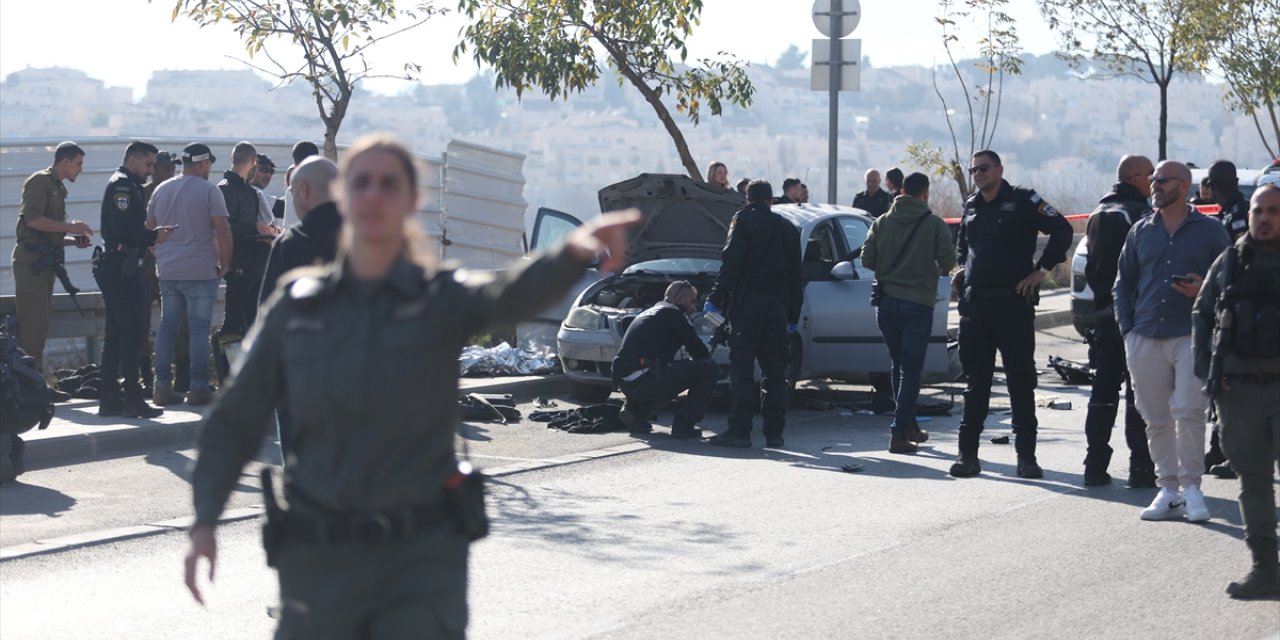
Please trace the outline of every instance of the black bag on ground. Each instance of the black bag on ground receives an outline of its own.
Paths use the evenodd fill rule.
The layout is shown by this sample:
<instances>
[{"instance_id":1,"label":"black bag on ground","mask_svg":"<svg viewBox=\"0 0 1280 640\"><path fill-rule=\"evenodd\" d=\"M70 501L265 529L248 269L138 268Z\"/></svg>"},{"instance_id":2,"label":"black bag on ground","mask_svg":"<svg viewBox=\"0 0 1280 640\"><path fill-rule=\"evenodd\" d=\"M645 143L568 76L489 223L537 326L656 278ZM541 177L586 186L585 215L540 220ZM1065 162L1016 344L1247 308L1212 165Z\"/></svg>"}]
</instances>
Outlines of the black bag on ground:
<instances>
[{"instance_id":1,"label":"black bag on ground","mask_svg":"<svg viewBox=\"0 0 1280 640\"><path fill-rule=\"evenodd\" d=\"M21 350L14 335L16 322L12 317L6 316L0 334L0 433L17 435L37 427L41 429L47 428L54 416L54 405L51 392L41 373L36 367L34 359Z\"/></svg>"}]
</instances>

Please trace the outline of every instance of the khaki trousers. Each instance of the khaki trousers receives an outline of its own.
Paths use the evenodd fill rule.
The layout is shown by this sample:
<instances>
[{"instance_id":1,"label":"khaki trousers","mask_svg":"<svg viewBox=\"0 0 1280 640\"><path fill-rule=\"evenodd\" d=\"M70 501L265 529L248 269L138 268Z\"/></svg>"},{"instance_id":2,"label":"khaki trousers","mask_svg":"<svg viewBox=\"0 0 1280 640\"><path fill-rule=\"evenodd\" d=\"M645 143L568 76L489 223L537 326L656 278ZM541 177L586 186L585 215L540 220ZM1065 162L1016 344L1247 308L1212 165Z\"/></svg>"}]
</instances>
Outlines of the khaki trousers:
<instances>
[{"instance_id":1,"label":"khaki trousers","mask_svg":"<svg viewBox=\"0 0 1280 640\"><path fill-rule=\"evenodd\" d=\"M1203 382L1194 375L1194 361L1191 336L1156 339L1130 332L1125 339L1128 365L1139 411L1148 424L1146 431L1151 457L1154 463L1158 486L1178 490L1199 485L1204 471L1205 439L1205 417L1208 401L1202 389Z\"/></svg>"},{"instance_id":2,"label":"khaki trousers","mask_svg":"<svg viewBox=\"0 0 1280 640\"><path fill-rule=\"evenodd\" d=\"M52 313L53 297L53 290L55 275L52 268L47 268L38 274L33 273L31 264L15 261L12 266L15 283L15 299L19 344L24 351L35 359L37 368L43 371L43 355Z\"/></svg>"}]
</instances>

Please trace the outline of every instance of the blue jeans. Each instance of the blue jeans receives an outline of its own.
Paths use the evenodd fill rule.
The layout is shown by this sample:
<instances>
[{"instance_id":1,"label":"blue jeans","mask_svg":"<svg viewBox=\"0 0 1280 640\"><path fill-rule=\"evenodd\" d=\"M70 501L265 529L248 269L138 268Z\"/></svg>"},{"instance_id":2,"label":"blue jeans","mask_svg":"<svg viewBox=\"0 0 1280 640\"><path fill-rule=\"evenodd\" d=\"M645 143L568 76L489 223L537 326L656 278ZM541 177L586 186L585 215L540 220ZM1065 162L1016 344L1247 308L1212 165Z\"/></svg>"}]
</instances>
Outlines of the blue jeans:
<instances>
[{"instance_id":1,"label":"blue jeans","mask_svg":"<svg viewBox=\"0 0 1280 640\"><path fill-rule=\"evenodd\" d=\"M161 298L161 319L157 334L155 348L155 386L172 386L172 366L175 342L183 317L187 319L189 326L190 390L204 390L209 388L210 328L219 283L218 279L202 280L161 280L160 282Z\"/></svg>"},{"instance_id":2,"label":"blue jeans","mask_svg":"<svg viewBox=\"0 0 1280 640\"><path fill-rule=\"evenodd\" d=\"M905 430L914 422L923 369L933 318L933 308L903 299L883 295L877 310L877 324L884 338L892 361L891 382L896 406L892 428Z\"/></svg>"}]
</instances>

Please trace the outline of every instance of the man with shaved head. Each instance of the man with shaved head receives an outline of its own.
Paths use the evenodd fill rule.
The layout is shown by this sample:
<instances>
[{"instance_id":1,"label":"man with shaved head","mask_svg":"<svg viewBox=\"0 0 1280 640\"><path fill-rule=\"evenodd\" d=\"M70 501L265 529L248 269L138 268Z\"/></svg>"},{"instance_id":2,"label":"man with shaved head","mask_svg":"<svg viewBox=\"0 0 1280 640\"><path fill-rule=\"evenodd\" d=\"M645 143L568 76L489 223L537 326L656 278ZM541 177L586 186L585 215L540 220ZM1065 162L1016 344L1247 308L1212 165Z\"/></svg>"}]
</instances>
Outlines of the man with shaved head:
<instances>
[{"instance_id":1,"label":"man with shaved head","mask_svg":"<svg viewBox=\"0 0 1280 640\"><path fill-rule=\"evenodd\" d=\"M1187 197L1192 185L1190 169L1180 163L1167 161L1159 163L1149 180L1155 213L1133 225L1119 256L1119 275L1113 290L1115 316L1124 339L1128 366L1139 410L1148 424L1146 432L1160 492L1140 516L1145 520L1184 518L1195 523L1211 518L1200 487L1205 451L1205 411L1209 402L1195 374L1191 335L1192 304L1212 263L1230 243L1224 226L1189 207Z\"/></svg>"},{"instance_id":2,"label":"man with shaved head","mask_svg":"<svg viewBox=\"0 0 1280 640\"><path fill-rule=\"evenodd\" d=\"M278 236L273 242L264 272L259 295L260 303L265 303L272 295L280 278L289 271L295 268L331 262L335 257L342 222L332 195L332 184L337 179L338 169L334 162L321 156L313 156L305 159L293 169L288 189L290 198L299 220ZM289 415L282 406L277 409L278 438L283 460L288 463L287 441L290 422Z\"/></svg>"},{"instance_id":3,"label":"man with shaved head","mask_svg":"<svg viewBox=\"0 0 1280 640\"><path fill-rule=\"evenodd\" d=\"M332 182L336 179L338 169L334 162L320 156L314 156L306 159L294 169L288 189L299 221L281 234L273 243L261 285L259 298L262 303L269 298L281 275L294 268L332 261L335 255L341 220L332 196Z\"/></svg>"},{"instance_id":4,"label":"man with shaved head","mask_svg":"<svg viewBox=\"0 0 1280 640\"><path fill-rule=\"evenodd\" d=\"M892 199L888 192L880 188L881 184L881 175L876 169L869 169L864 175L866 190L855 195L853 207L861 209L865 211L874 218L878 217L887 212L891 204Z\"/></svg>"},{"instance_id":5,"label":"man with shaved head","mask_svg":"<svg viewBox=\"0 0 1280 640\"><path fill-rule=\"evenodd\" d=\"M1089 448L1085 460L1084 486L1110 485L1111 477L1107 471L1113 450L1109 444L1119 405L1119 394L1122 384L1126 389L1125 438L1130 452L1128 488L1155 488L1154 467L1148 449L1144 422L1136 406L1131 382L1127 378L1124 344L1115 318L1112 293L1117 275L1119 254L1131 227L1151 214L1147 199L1152 194L1149 179L1155 170L1152 162L1142 155L1126 155L1120 160L1116 173L1117 181L1090 217L1087 224L1088 250L1085 277L1094 294L1097 322L1090 341L1092 366L1096 369L1084 428Z\"/></svg>"},{"instance_id":6,"label":"man with shaved head","mask_svg":"<svg viewBox=\"0 0 1280 640\"><path fill-rule=\"evenodd\" d=\"M1245 529L1245 541L1252 555L1252 570L1242 581L1230 583L1225 590L1233 597L1243 599L1280 597L1280 560L1277 549L1276 499L1273 488L1276 466L1280 464L1280 317L1280 189L1271 184L1257 189L1250 202L1247 232L1215 261L1196 300L1193 331L1196 376L1205 380L1218 410L1222 443L1240 480L1239 503Z\"/></svg>"}]
</instances>

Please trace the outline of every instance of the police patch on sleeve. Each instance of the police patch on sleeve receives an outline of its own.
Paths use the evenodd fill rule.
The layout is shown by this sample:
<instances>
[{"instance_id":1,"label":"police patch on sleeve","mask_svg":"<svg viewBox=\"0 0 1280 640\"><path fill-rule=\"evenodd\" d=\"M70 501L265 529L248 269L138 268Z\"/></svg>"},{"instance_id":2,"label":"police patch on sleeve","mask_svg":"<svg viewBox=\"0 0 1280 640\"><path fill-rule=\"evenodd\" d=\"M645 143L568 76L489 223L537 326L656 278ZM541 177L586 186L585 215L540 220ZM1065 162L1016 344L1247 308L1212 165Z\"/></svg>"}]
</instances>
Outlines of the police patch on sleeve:
<instances>
[{"instance_id":1,"label":"police patch on sleeve","mask_svg":"<svg viewBox=\"0 0 1280 640\"><path fill-rule=\"evenodd\" d=\"M1033 191L1031 194L1030 199L1032 203L1037 205L1038 211L1043 215L1051 217L1060 217L1061 215L1059 211L1058 211L1047 202L1037 193Z\"/></svg>"},{"instance_id":2,"label":"police patch on sleeve","mask_svg":"<svg viewBox=\"0 0 1280 640\"><path fill-rule=\"evenodd\" d=\"M114 201L118 210L123 211L127 211L129 207L130 201L129 195L126 193L121 193L114 196Z\"/></svg>"}]
</instances>

